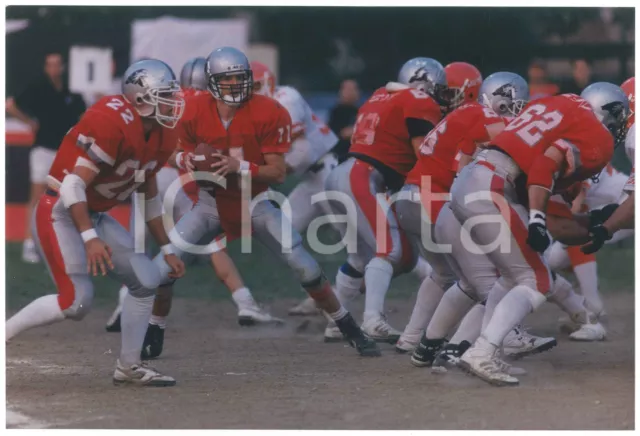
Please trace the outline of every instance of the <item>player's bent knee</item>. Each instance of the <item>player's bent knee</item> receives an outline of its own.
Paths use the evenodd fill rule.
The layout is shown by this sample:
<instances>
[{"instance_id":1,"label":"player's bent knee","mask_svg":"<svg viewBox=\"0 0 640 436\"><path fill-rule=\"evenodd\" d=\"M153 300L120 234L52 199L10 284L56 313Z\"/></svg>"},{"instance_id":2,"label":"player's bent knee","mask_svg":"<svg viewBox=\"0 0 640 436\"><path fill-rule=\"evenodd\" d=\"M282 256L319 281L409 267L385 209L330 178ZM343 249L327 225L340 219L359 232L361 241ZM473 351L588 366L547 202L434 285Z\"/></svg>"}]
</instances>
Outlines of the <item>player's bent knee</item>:
<instances>
[{"instance_id":1,"label":"player's bent knee","mask_svg":"<svg viewBox=\"0 0 640 436\"><path fill-rule=\"evenodd\" d=\"M143 254L133 254L129 260L136 278L140 283L141 286L148 289L156 289L162 282L162 277L161 272L158 268L156 263Z\"/></svg>"},{"instance_id":2,"label":"player's bent knee","mask_svg":"<svg viewBox=\"0 0 640 436\"><path fill-rule=\"evenodd\" d=\"M320 266L314 258L300 245L294 248L291 253L286 255L287 262L292 269L296 277L303 287L313 287L313 283L319 284L322 280L322 270Z\"/></svg>"},{"instance_id":3,"label":"player's bent knee","mask_svg":"<svg viewBox=\"0 0 640 436\"><path fill-rule=\"evenodd\" d=\"M61 309L66 318L79 321L81 320L90 312L93 299L93 285L88 275L70 275L72 289L60 289L58 300Z\"/></svg>"},{"instance_id":4,"label":"player's bent knee","mask_svg":"<svg viewBox=\"0 0 640 436\"><path fill-rule=\"evenodd\" d=\"M534 311L544 303L547 299L545 295L537 291L533 288L525 285L518 285L511 290L511 292L517 291L517 292L526 297L529 301Z\"/></svg>"}]
</instances>

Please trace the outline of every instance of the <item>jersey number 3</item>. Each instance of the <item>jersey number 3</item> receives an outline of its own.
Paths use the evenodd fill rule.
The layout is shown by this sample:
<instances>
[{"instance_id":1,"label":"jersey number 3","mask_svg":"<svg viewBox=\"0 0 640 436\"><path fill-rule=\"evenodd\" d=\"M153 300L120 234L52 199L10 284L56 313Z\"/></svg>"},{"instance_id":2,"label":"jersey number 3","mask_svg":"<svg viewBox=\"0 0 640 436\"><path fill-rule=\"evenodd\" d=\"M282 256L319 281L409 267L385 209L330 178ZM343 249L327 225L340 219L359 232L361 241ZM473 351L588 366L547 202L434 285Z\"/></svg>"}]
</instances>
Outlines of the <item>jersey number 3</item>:
<instances>
[{"instance_id":1,"label":"jersey number 3","mask_svg":"<svg viewBox=\"0 0 640 436\"><path fill-rule=\"evenodd\" d=\"M528 108L510 123L504 130L507 131L517 130L516 133L526 144L532 147L543 137L542 133L550 130L556 127L561 123L563 116L558 110L548 111L547 106L540 104L534 104Z\"/></svg>"}]
</instances>

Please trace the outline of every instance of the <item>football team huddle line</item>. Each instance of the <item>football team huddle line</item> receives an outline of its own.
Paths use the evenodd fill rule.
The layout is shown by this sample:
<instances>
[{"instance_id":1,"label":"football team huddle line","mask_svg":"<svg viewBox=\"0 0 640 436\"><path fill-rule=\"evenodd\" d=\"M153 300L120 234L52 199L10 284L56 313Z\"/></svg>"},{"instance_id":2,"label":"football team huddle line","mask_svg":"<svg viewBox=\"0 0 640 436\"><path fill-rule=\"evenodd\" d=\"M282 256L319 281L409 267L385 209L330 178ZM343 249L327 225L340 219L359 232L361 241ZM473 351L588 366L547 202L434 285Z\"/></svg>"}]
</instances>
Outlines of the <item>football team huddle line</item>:
<instances>
[{"instance_id":1,"label":"football team huddle line","mask_svg":"<svg viewBox=\"0 0 640 436\"><path fill-rule=\"evenodd\" d=\"M171 386L176 381L141 361L161 355L173 284L195 253L207 254L218 277L231 290L241 325L280 321L258 306L224 248L223 233L229 239L254 237L288 264L310 297L289 313L306 315L320 309L328 319L325 341L346 340L363 356L381 355L376 342L395 342L397 352L409 352L414 366L455 365L495 385L516 385L518 370L505 363L501 353L519 357L553 348L557 341L529 335L519 327L524 317L549 299L570 315L574 340L602 340L606 333L599 320L604 310L596 287L577 295L565 279L552 272L544 253L554 238L551 255L559 266L573 246L592 253L621 229L633 227L633 174L624 187L629 198L621 198L620 174L608 166L615 144L625 142L632 162L635 130L633 118L634 78L619 87L602 81L588 86L582 94L547 97L529 103L528 83L516 73L497 72L484 79L473 65L457 61L445 67L430 58L413 58L402 66L397 80L377 90L359 110L348 158L339 164L332 150L338 139L314 114L295 88L275 86L275 77L262 63L250 63L239 50L226 46L187 63L181 73L182 90L170 68L158 59L135 62L125 71L122 95L106 96L90 108L64 139L49 176L49 188L40 201L31 227L59 293L38 298L6 322L7 341L23 330L69 318L81 320L90 308L94 292L90 275L108 274L121 283L120 302L106 329L121 332L122 344L113 379L116 384ZM332 288L317 262L302 245L301 232L322 217L344 236L355 235L355 250L350 250ZM384 302L392 277L414 270L421 280L414 309L403 333L390 326L384 317ZM254 200L271 192L268 186L283 182L287 174L296 174L301 180L289 197L290 207L276 208L271 202ZM135 193L130 234L105 212ZM154 259L137 249L144 226L162 250ZM364 293L365 304L361 328L349 312L353 300ZM199 187L190 200L186 181L196 178ZM325 194L346 193L349 203ZM592 211L576 210L584 202ZM175 227L162 222L167 214Z\"/></svg>"}]
</instances>

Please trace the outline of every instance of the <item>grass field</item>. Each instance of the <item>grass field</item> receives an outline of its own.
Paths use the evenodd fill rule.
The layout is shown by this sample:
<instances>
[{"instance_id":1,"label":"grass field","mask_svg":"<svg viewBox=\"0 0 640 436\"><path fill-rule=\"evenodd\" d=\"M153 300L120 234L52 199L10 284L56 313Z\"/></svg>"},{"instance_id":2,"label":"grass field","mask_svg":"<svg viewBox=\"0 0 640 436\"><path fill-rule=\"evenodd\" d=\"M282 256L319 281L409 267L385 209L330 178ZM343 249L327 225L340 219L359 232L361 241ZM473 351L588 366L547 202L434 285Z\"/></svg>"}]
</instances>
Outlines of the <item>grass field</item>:
<instances>
[{"instance_id":1,"label":"grass field","mask_svg":"<svg viewBox=\"0 0 640 436\"><path fill-rule=\"evenodd\" d=\"M557 333L555 321L560 312L548 304L526 321L539 334L558 335L559 345L555 350L517 362L530 373L521 378L521 387L497 389L456 371L439 376L410 366L406 356L396 355L390 346L384 345L381 359L363 359L341 344L322 344L323 318L315 317L306 322L289 317L284 327L244 329L236 325L235 312L227 293L206 264L193 265L175 287L177 299L169 321L165 352L154 365L176 377L179 385L161 391L112 387L110 378L119 344L119 335L104 333L104 324L117 298L118 284L104 278L96 279L96 304L93 312L80 322L65 322L24 333L7 346L7 412L9 427L98 428L166 428L459 429L634 429L633 248L628 240L624 246L606 247L598 255L601 284L609 317L609 341L595 344L571 343ZM288 306L305 296L286 268L256 243L252 255L239 255L239 246L233 243L229 249L250 288L276 315L285 317ZM24 265L20 260L20 245L7 245L7 316L40 295L53 292L53 286L44 265ZM407 321L418 282L410 275L394 279L387 306L391 323L400 329ZM331 279L345 257L339 255L318 257Z\"/></svg>"}]
</instances>

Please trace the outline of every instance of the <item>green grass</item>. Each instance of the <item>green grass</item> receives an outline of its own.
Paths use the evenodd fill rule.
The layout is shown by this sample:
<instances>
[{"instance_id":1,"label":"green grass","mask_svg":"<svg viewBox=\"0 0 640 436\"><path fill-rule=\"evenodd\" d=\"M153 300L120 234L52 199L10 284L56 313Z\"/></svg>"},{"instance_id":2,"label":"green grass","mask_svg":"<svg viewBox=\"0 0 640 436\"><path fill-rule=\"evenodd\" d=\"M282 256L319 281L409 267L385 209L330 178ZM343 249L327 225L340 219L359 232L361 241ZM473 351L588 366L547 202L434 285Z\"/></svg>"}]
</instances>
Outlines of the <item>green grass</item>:
<instances>
[{"instance_id":1,"label":"green grass","mask_svg":"<svg viewBox=\"0 0 640 436\"><path fill-rule=\"evenodd\" d=\"M261 302L284 298L303 298L305 294L293 277L287 266L258 243L254 241L252 254L241 254L240 245L237 241L229 245L229 250L247 285ZM56 291L44 264L35 265L25 264L20 260L21 244L11 243L6 245L7 279L6 288L7 308L17 309L39 296ZM632 241L624 241L623 243L605 247L598 254L598 264L602 290L608 292L621 290L632 291L634 286L633 263L634 252ZM186 276L177 282L175 289L176 296L186 298L211 299L228 299L228 292L218 280L210 267L204 261L188 267ZM116 301L119 284L108 278L99 277L94 280L95 288L95 300L97 305L111 305ZM418 282L412 275L405 275L393 280L389 298L409 298L417 290ZM316 256L330 280L334 281L336 272L345 259L345 253L340 253L331 256L321 255ZM329 234L328 238L335 237Z\"/></svg>"}]
</instances>

